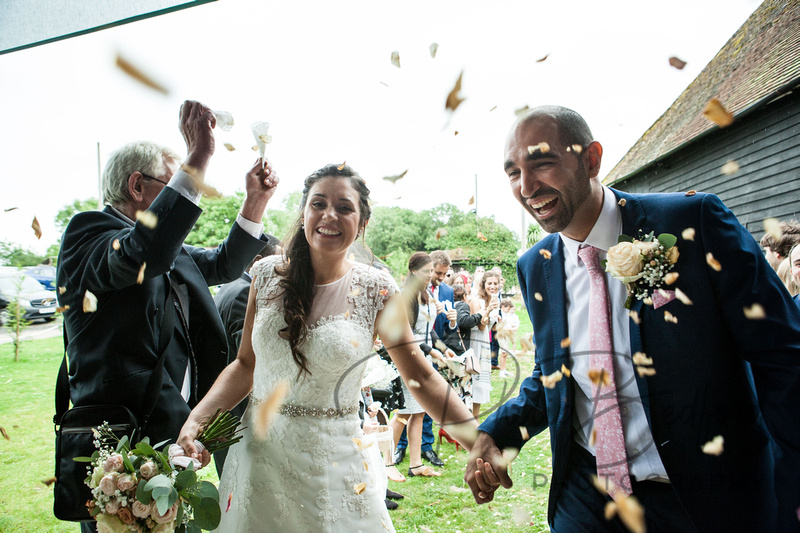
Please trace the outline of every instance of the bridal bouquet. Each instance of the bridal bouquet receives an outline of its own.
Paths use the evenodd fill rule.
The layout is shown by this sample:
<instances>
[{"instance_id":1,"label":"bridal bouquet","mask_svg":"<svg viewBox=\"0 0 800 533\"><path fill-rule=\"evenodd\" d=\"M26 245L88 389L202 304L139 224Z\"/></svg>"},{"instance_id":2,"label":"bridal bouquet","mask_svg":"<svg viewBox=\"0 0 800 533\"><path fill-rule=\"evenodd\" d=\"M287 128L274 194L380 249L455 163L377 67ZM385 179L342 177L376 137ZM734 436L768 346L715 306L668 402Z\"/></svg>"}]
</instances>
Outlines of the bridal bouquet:
<instances>
[{"instance_id":1,"label":"bridal bouquet","mask_svg":"<svg viewBox=\"0 0 800 533\"><path fill-rule=\"evenodd\" d=\"M608 250L604 266L606 270L626 285L628 296L625 306L630 309L632 296L641 300L649 297L668 280L667 276L679 257L679 253L676 245L677 239L674 235L665 233L655 237L653 231L646 235L641 235L639 240L626 235L620 235L618 244Z\"/></svg>"},{"instance_id":2,"label":"bridal bouquet","mask_svg":"<svg viewBox=\"0 0 800 533\"><path fill-rule=\"evenodd\" d=\"M90 513L96 520L98 533L172 533L198 533L203 530L213 530L218 526L221 516L218 490L211 482L198 480L195 468L199 468L199 461L184 457L171 457L163 451L158 451L167 441L151 446L146 436L132 448L127 436L117 437L106 422L93 430L96 450L91 457L77 457L75 461L88 463L86 483L92 490L93 499L87 502ZM239 440L239 420L228 412L222 413L217 412L196 442L211 452L225 448Z\"/></svg>"}]
</instances>

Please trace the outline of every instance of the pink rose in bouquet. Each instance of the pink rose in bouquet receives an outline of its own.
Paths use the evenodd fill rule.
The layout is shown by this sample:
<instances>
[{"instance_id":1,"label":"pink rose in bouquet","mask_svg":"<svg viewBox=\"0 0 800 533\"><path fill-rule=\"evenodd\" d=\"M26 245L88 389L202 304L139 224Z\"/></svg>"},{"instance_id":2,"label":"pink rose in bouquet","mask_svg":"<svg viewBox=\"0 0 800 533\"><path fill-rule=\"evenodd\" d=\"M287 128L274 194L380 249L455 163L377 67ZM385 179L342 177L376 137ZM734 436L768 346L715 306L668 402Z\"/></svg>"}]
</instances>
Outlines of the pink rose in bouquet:
<instances>
[{"instance_id":1,"label":"pink rose in bouquet","mask_svg":"<svg viewBox=\"0 0 800 533\"><path fill-rule=\"evenodd\" d=\"M150 505L141 502L136 500L132 503L131 509L134 515L138 518L148 518L150 515Z\"/></svg>"},{"instance_id":2,"label":"pink rose in bouquet","mask_svg":"<svg viewBox=\"0 0 800 533\"><path fill-rule=\"evenodd\" d=\"M123 459L121 455L115 453L110 456L104 463L103 468L105 473L118 472L123 471L124 465Z\"/></svg>"},{"instance_id":3,"label":"pink rose in bouquet","mask_svg":"<svg viewBox=\"0 0 800 533\"><path fill-rule=\"evenodd\" d=\"M153 520L157 523L162 524L167 523L172 521L176 519L178 507L178 501L166 511L163 515L159 513L155 500L151 504L151 516Z\"/></svg>"},{"instance_id":4,"label":"pink rose in bouquet","mask_svg":"<svg viewBox=\"0 0 800 533\"><path fill-rule=\"evenodd\" d=\"M117 488L121 491L125 492L129 491L135 487L137 483L135 476L126 473L119 476L117 480Z\"/></svg>"},{"instance_id":5,"label":"pink rose in bouquet","mask_svg":"<svg viewBox=\"0 0 800 533\"><path fill-rule=\"evenodd\" d=\"M105 504L104 512L108 514L115 514L119 511L120 507L119 501L115 499L111 499Z\"/></svg>"},{"instance_id":6,"label":"pink rose in bouquet","mask_svg":"<svg viewBox=\"0 0 800 533\"><path fill-rule=\"evenodd\" d=\"M117 478L120 474L113 472L104 476L101 480L99 486L103 493L107 496L113 496L117 488Z\"/></svg>"},{"instance_id":7,"label":"pink rose in bouquet","mask_svg":"<svg viewBox=\"0 0 800 533\"><path fill-rule=\"evenodd\" d=\"M117 517L126 525L131 525L134 523L135 519L131 510L129 507L121 507L117 513Z\"/></svg>"},{"instance_id":8,"label":"pink rose in bouquet","mask_svg":"<svg viewBox=\"0 0 800 533\"><path fill-rule=\"evenodd\" d=\"M147 481L159 473L158 466L152 461L147 461L140 466L140 473L143 479Z\"/></svg>"}]
</instances>

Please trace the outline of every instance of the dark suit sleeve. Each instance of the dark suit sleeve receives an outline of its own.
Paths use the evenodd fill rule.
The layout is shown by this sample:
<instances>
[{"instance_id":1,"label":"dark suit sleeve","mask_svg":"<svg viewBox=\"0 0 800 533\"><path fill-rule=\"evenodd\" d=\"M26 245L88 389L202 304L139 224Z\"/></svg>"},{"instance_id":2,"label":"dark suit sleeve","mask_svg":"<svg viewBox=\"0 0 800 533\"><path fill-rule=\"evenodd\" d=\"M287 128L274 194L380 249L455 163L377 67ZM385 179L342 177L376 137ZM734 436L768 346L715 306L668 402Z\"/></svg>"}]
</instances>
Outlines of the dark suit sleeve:
<instances>
[{"instance_id":1,"label":"dark suit sleeve","mask_svg":"<svg viewBox=\"0 0 800 533\"><path fill-rule=\"evenodd\" d=\"M216 248L209 249L187 246L185 248L197 265L209 286L226 283L238 278L252 260L268 242L268 237L263 235L260 239L254 237L241 228L235 221L226 240Z\"/></svg>"},{"instance_id":2,"label":"dark suit sleeve","mask_svg":"<svg viewBox=\"0 0 800 533\"><path fill-rule=\"evenodd\" d=\"M458 313L457 324L458 328L465 330L469 330L476 326L480 323L482 317L479 313L471 314L467 303L461 302L457 302L455 306Z\"/></svg>"},{"instance_id":3,"label":"dark suit sleeve","mask_svg":"<svg viewBox=\"0 0 800 533\"><path fill-rule=\"evenodd\" d=\"M537 352L535 356L536 363L532 375L525 379L521 385L519 395L498 408L478 429L491 435L499 448L512 448L521 449L525 442L522 433L521 427L525 428L529 437L536 435L548 427L548 422L545 398L545 392L540 380L541 374ZM523 298L526 294L526 288L524 266L528 262L518 261L517 272Z\"/></svg>"},{"instance_id":4,"label":"dark suit sleeve","mask_svg":"<svg viewBox=\"0 0 800 533\"><path fill-rule=\"evenodd\" d=\"M232 303L230 314L230 322L226 324L231 336L235 342L235 347L237 354L241 345L241 341L249 293L249 286L239 292ZM229 362L236 358L236 354L229 354Z\"/></svg>"}]
</instances>

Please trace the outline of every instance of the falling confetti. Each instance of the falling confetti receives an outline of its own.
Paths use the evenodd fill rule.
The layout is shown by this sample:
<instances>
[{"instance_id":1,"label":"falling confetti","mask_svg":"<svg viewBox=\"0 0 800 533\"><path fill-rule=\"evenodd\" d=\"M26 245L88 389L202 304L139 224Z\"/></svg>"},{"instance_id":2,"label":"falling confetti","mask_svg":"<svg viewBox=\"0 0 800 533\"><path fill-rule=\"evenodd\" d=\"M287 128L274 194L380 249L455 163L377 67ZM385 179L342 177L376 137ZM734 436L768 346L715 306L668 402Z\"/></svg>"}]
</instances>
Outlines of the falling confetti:
<instances>
[{"instance_id":1,"label":"falling confetti","mask_svg":"<svg viewBox=\"0 0 800 533\"><path fill-rule=\"evenodd\" d=\"M731 175L735 174L740 170L740 166L738 162L732 160L727 162L720 168L720 172L725 175Z\"/></svg>"},{"instance_id":2,"label":"falling confetti","mask_svg":"<svg viewBox=\"0 0 800 533\"><path fill-rule=\"evenodd\" d=\"M145 263L144 261L139 270L136 283L140 285L143 283L144 279L144 275L146 267L146 261Z\"/></svg>"},{"instance_id":3,"label":"falling confetti","mask_svg":"<svg viewBox=\"0 0 800 533\"><path fill-rule=\"evenodd\" d=\"M346 164L346 159L342 164L337 167L337 170L341 171L342 170L343 170Z\"/></svg>"},{"instance_id":4,"label":"falling confetti","mask_svg":"<svg viewBox=\"0 0 800 533\"><path fill-rule=\"evenodd\" d=\"M568 336L567 338L562 339L560 343L561 348L566 348L570 346L572 341L571 340Z\"/></svg>"},{"instance_id":5,"label":"falling confetti","mask_svg":"<svg viewBox=\"0 0 800 533\"><path fill-rule=\"evenodd\" d=\"M706 443L702 446L702 451L704 454L718 456L722 454L724 450L724 437L721 435L717 435L710 441Z\"/></svg>"},{"instance_id":6,"label":"falling confetti","mask_svg":"<svg viewBox=\"0 0 800 533\"><path fill-rule=\"evenodd\" d=\"M70 308L70 306L68 305L63 305L65 306L60 306L56 308L56 312L62 313Z\"/></svg>"},{"instance_id":7,"label":"falling confetti","mask_svg":"<svg viewBox=\"0 0 800 533\"><path fill-rule=\"evenodd\" d=\"M152 89L165 95L169 95L169 90L162 84L158 82L152 77L148 75L142 70L129 61L118 54L117 54L115 63L117 67L130 77L142 84Z\"/></svg>"},{"instance_id":8,"label":"falling confetti","mask_svg":"<svg viewBox=\"0 0 800 533\"><path fill-rule=\"evenodd\" d=\"M267 134L263 134L259 135L259 140L266 144L268 144L272 142L272 136Z\"/></svg>"},{"instance_id":9,"label":"falling confetti","mask_svg":"<svg viewBox=\"0 0 800 533\"><path fill-rule=\"evenodd\" d=\"M496 105L492 107L489 111L491 112L497 109L497 105Z\"/></svg>"},{"instance_id":10,"label":"falling confetti","mask_svg":"<svg viewBox=\"0 0 800 533\"><path fill-rule=\"evenodd\" d=\"M579 144L573 144L571 147L573 151L577 153L577 154L581 154L583 149L583 146Z\"/></svg>"},{"instance_id":11,"label":"falling confetti","mask_svg":"<svg viewBox=\"0 0 800 533\"><path fill-rule=\"evenodd\" d=\"M49 487L58 480L57 479L56 477L50 477L52 478L45 479L41 481L42 483L48 487Z\"/></svg>"},{"instance_id":12,"label":"falling confetti","mask_svg":"<svg viewBox=\"0 0 800 533\"><path fill-rule=\"evenodd\" d=\"M526 426L519 426L520 433L523 440L526 441L530 439L529 434L527 429Z\"/></svg>"},{"instance_id":13,"label":"falling confetti","mask_svg":"<svg viewBox=\"0 0 800 533\"><path fill-rule=\"evenodd\" d=\"M565 364L562 364L561 368L561 372L565 375L563 376L570 377L571 375L571 370L568 368L567 368Z\"/></svg>"},{"instance_id":14,"label":"falling confetti","mask_svg":"<svg viewBox=\"0 0 800 533\"><path fill-rule=\"evenodd\" d=\"M618 201L618 205L622 207L623 207L626 205L627 201L626 199L622 198Z\"/></svg>"},{"instance_id":15,"label":"falling confetti","mask_svg":"<svg viewBox=\"0 0 800 533\"><path fill-rule=\"evenodd\" d=\"M468 205L473 205L475 202L475 197L473 194L469 200Z\"/></svg>"},{"instance_id":16,"label":"falling confetti","mask_svg":"<svg viewBox=\"0 0 800 533\"><path fill-rule=\"evenodd\" d=\"M529 154L532 154L539 150L541 153L545 153L549 152L550 148L549 144L543 141L535 145L529 146L527 147Z\"/></svg>"},{"instance_id":17,"label":"falling confetti","mask_svg":"<svg viewBox=\"0 0 800 533\"><path fill-rule=\"evenodd\" d=\"M595 446L597 433L596 427L595 429L594 426L590 434L589 442L590 446Z\"/></svg>"},{"instance_id":18,"label":"falling confetti","mask_svg":"<svg viewBox=\"0 0 800 533\"><path fill-rule=\"evenodd\" d=\"M39 223L37 217L34 217L33 221L31 226L37 239L40 239L42 235L42 231Z\"/></svg>"},{"instance_id":19,"label":"falling confetti","mask_svg":"<svg viewBox=\"0 0 800 533\"><path fill-rule=\"evenodd\" d=\"M690 227L683 230L681 235L684 240L693 241L695 236L695 229Z\"/></svg>"},{"instance_id":20,"label":"falling confetti","mask_svg":"<svg viewBox=\"0 0 800 533\"><path fill-rule=\"evenodd\" d=\"M763 220L763 225L765 232L771 236L775 240L779 242L782 237L782 232L779 220L775 218L768 218Z\"/></svg>"},{"instance_id":21,"label":"falling confetti","mask_svg":"<svg viewBox=\"0 0 800 533\"><path fill-rule=\"evenodd\" d=\"M359 438L351 438L352 442L356 445L359 450L363 450L370 447L373 443L375 441L371 441L367 444L366 444Z\"/></svg>"},{"instance_id":22,"label":"falling confetti","mask_svg":"<svg viewBox=\"0 0 800 533\"><path fill-rule=\"evenodd\" d=\"M664 277L664 281L667 285L671 285L676 282L679 276L679 273L675 272L668 272Z\"/></svg>"},{"instance_id":23,"label":"falling confetti","mask_svg":"<svg viewBox=\"0 0 800 533\"><path fill-rule=\"evenodd\" d=\"M399 174L398 175L390 176L383 177L382 179L389 181L394 184L400 179L401 179L407 174L408 170L407 168L406 170Z\"/></svg>"},{"instance_id":24,"label":"falling confetti","mask_svg":"<svg viewBox=\"0 0 800 533\"><path fill-rule=\"evenodd\" d=\"M748 307L743 307L744 315L747 319L754 320L761 320L766 318L766 314L764 308L759 303L755 303Z\"/></svg>"},{"instance_id":25,"label":"falling confetti","mask_svg":"<svg viewBox=\"0 0 800 533\"><path fill-rule=\"evenodd\" d=\"M687 196L687 197L696 195L697 191L695 190L690 190L685 193L685 196Z\"/></svg>"},{"instance_id":26,"label":"falling confetti","mask_svg":"<svg viewBox=\"0 0 800 533\"><path fill-rule=\"evenodd\" d=\"M513 518L515 522L518 526L524 527L529 525L531 521L531 516L530 511L519 506L513 508L512 513Z\"/></svg>"},{"instance_id":27,"label":"falling confetti","mask_svg":"<svg viewBox=\"0 0 800 533\"><path fill-rule=\"evenodd\" d=\"M88 290L86 290L83 301L83 313L89 313L97 311L97 297L92 293Z\"/></svg>"},{"instance_id":28,"label":"falling confetti","mask_svg":"<svg viewBox=\"0 0 800 533\"><path fill-rule=\"evenodd\" d=\"M543 299L542 295L538 292L537 291L534 295L534 298L538 301L542 302L543 300Z\"/></svg>"},{"instance_id":29,"label":"falling confetti","mask_svg":"<svg viewBox=\"0 0 800 533\"><path fill-rule=\"evenodd\" d=\"M725 109L721 102L717 99L713 97L707 104L702 113L704 117L722 128L728 126L733 123L734 119L733 115Z\"/></svg>"},{"instance_id":30,"label":"falling confetti","mask_svg":"<svg viewBox=\"0 0 800 533\"><path fill-rule=\"evenodd\" d=\"M224 147L229 151L232 152L236 150L236 149L232 144L228 143L224 143Z\"/></svg>"},{"instance_id":31,"label":"falling confetti","mask_svg":"<svg viewBox=\"0 0 800 533\"><path fill-rule=\"evenodd\" d=\"M644 297L642 301L645 305L651 306L653 305L653 301L652 298L648 297Z\"/></svg>"},{"instance_id":32,"label":"falling confetti","mask_svg":"<svg viewBox=\"0 0 800 533\"><path fill-rule=\"evenodd\" d=\"M232 503L232 499L233 493L231 492L228 497L227 502L226 511L227 513L230 509Z\"/></svg>"},{"instance_id":33,"label":"falling confetti","mask_svg":"<svg viewBox=\"0 0 800 533\"><path fill-rule=\"evenodd\" d=\"M524 117L530 109L528 105L525 105L521 107L516 109L514 113L516 117L520 119Z\"/></svg>"},{"instance_id":34,"label":"falling confetti","mask_svg":"<svg viewBox=\"0 0 800 533\"><path fill-rule=\"evenodd\" d=\"M618 490L615 484L609 479L604 477L592 476L592 481L596 489L603 494L607 494L612 495L616 507L615 512L623 523L631 533L646 533L646 528L643 508L635 496L626 494L622 491Z\"/></svg>"},{"instance_id":35,"label":"falling confetti","mask_svg":"<svg viewBox=\"0 0 800 533\"><path fill-rule=\"evenodd\" d=\"M598 386L601 384L604 386L610 386L610 375L605 369L601 368L599 369L590 369L588 372L588 376L593 385Z\"/></svg>"},{"instance_id":36,"label":"falling confetti","mask_svg":"<svg viewBox=\"0 0 800 533\"><path fill-rule=\"evenodd\" d=\"M678 323L678 318L668 311L664 311L664 318L665 322L676 324Z\"/></svg>"},{"instance_id":37,"label":"falling confetti","mask_svg":"<svg viewBox=\"0 0 800 533\"><path fill-rule=\"evenodd\" d=\"M635 365L652 365L653 362L652 358L647 357L645 353L641 352L637 352L632 356L632 360Z\"/></svg>"},{"instance_id":38,"label":"falling confetti","mask_svg":"<svg viewBox=\"0 0 800 533\"><path fill-rule=\"evenodd\" d=\"M18 207L14 207L10 208L4 209L4 212L10 212L19 209Z\"/></svg>"},{"instance_id":39,"label":"falling confetti","mask_svg":"<svg viewBox=\"0 0 800 533\"><path fill-rule=\"evenodd\" d=\"M395 67L400 68L400 59L399 52L394 50L391 54L391 62Z\"/></svg>"},{"instance_id":40,"label":"falling confetti","mask_svg":"<svg viewBox=\"0 0 800 533\"><path fill-rule=\"evenodd\" d=\"M488 238L483 235L482 232L478 232L476 237L484 242L488 242Z\"/></svg>"},{"instance_id":41,"label":"falling confetti","mask_svg":"<svg viewBox=\"0 0 800 533\"><path fill-rule=\"evenodd\" d=\"M693 303L691 299L682 291L678 288L676 288L675 291L675 297L684 304L687 305L693 305Z\"/></svg>"},{"instance_id":42,"label":"falling confetti","mask_svg":"<svg viewBox=\"0 0 800 533\"><path fill-rule=\"evenodd\" d=\"M541 379L542 385L546 388L550 389L554 389L557 383L562 380L563 376L562 371L557 371L549 375L542 375L540 379Z\"/></svg>"},{"instance_id":43,"label":"falling confetti","mask_svg":"<svg viewBox=\"0 0 800 533\"><path fill-rule=\"evenodd\" d=\"M636 367L638 373L640 377L645 377L654 376L656 373L655 369L651 367L647 367L639 366L640 367Z\"/></svg>"},{"instance_id":44,"label":"falling confetti","mask_svg":"<svg viewBox=\"0 0 800 533\"><path fill-rule=\"evenodd\" d=\"M251 150L254 151L258 151L258 145L253 145L252 147L251 145Z\"/></svg>"},{"instance_id":45,"label":"falling confetti","mask_svg":"<svg viewBox=\"0 0 800 533\"><path fill-rule=\"evenodd\" d=\"M443 228L438 228L435 233L435 240L439 240L447 235L448 233L447 229Z\"/></svg>"},{"instance_id":46,"label":"falling confetti","mask_svg":"<svg viewBox=\"0 0 800 533\"><path fill-rule=\"evenodd\" d=\"M710 252L706 254L706 261L709 266L713 269L718 272L722 269L720 262L716 260L711 252Z\"/></svg>"},{"instance_id":47,"label":"falling confetti","mask_svg":"<svg viewBox=\"0 0 800 533\"><path fill-rule=\"evenodd\" d=\"M458 130L454 131L454 136L456 136L460 133L457 131Z\"/></svg>"},{"instance_id":48,"label":"falling confetti","mask_svg":"<svg viewBox=\"0 0 800 533\"><path fill-rule=\"evenodd\" d=\"M62 295L66 293L66 287L60 287L62 286L58 287L58 291L60 295Z\"/></svg>"},{"instance_id":49,"label":"falling confetti","mask_svg":"<svg viewBox=\"0 0 800 533\"><path fill-rule=\"evenodd\" d=\"M1 426L0 427L0 433L4 439L9 440L11 439L5 429Z\"/></svg>"},{"instance_id":50,"label":"falling confetti","mask_svg":"<svg viewBox=\"0 0 800 533\"><path fill-rule=\"evenodd\" d=\"M408 382L408 387L411 388L420 388L421 386L421 384L417 381L413 379L409 379Z\"/></svg>"},{"instance_id":51,"label":"falling confetti","mask_svg":"<svg viewBox=\"0 0 800 533\"><path fill-rule=\"evenodd\" d=\"M356 494L359 495L363 493L365 491L367 484L366 482L362 482L354 485L353 488Z\"/></svg>"},{"instance_id":52,"label":"falling confetti","mask_svg":"<svg viewBox=\"0 0 800 533\"><path fill-rule=\"evenodd\" d=\"M435 42L430 44L429 49L431 57L435 59L439 44Z\"/></svg>"},{"instance_id":53,"label":"falling confetti","mask_svg":"<svg viewBox=\"0 0 800 533\"><path fill-rule=\"evenodd\" d=\"M629 315L631 319L635 324L640 325L641 323L638 312L633 310L629 312Z\"/></svg>"},{"instance_id":54,"label":"falling confetti","mask_svg":"<svg viewBox=\"0 0 800 533\"><path fill-rule=\"evenodd\" d=\"M150 229L155 229L158 223L158 217L153 212L146 210L145 211L137 210L135 216L136 216L136 220L146 227Z\"/></svg>"},{"instance_id":55,"label":"falling confetti","mask_svg":"<svg viewBox=\"0 0 800 533\"><path fill-rule=\"evenodd\" d=\"M112 243L112 248L115 250L119 250L120 248L120 243L119 239L114 239L114 241Z\"/></svg>"},{"instance_id":56,"label":"falling confetti","mask_svg":"<svg viewBox=\"0 0 800 533\"><path fill-rule=\"evenodd\" d=\"M199 189L202 195L206 197L213 198L221 198L223 195L219 190L212 186L204 182L199 184Z\"/></svg>"},{"instance_id":57,"label":"falling confetti","mask_svg":"<svg viewBox=\"0 0 800 533\"><path fill-rule=\"evenodd\" d=\"M549 54L548 54L538 59L534 62L539 63L544 62L549 56Z\"/></svg>"},{"instance_id":58,"label":"falling confetti","mask_svg":"<svg viewBox=\"0 0 800 533\"><path fill-rule=\"evenodd\" d=\"M259 440L264 440L271 425L289 390L289 384L286 382L279 382L275 387L272 392L257 408L254 414L254 422L253 435Z\"/></svg>"},{"instance_id":59,"label":"falling confetti","mask_svg":"<svg viewBox=\"0 0 800 533\"><path fill-rule=\"evenodd\" d=\"M463 74L463 70L459 75L454 87L447 96L445 108L453 112L456 110L465 99L460 97L461 86Z\"/></svg>"},{"instance_id":60,"label":"falling confetti","mask_svg":"<svg viewBox=\"0 0 800 533\"><path fill-rule=\"evenodd\" d=\"M686 65L687 63L684 61L678 58L678 57L673 56L669 58L669 63L670 65L678 70L682 70Z\"/></svg>"},{"instance_id":61,"label":"falling confetti","mask_svg":"<svg viewBox=\"0 0 800 533\"><path fill-rule=\"evenodd\" d=\"M550 251L546 249L540 249L539 252L544 258L548 260L551 259L552 255Z\"/></svg>"}]
</instances>

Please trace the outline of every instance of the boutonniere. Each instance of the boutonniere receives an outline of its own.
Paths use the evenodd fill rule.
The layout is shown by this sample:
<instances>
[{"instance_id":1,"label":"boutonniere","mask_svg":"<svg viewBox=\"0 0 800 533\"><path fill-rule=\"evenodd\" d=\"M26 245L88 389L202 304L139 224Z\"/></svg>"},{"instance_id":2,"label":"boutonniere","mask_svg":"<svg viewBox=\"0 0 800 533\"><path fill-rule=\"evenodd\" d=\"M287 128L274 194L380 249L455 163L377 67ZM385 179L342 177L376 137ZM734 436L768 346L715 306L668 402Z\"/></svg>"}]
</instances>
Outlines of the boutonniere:
<instances>
[{"instance_id":1,"label":"boutonniere","mask_svg":"<svg viewBox=\"0 0 800 533\"><path fill-rule=\"evenodd\" d=\"M679 256L678 250L676 245L677 239L675 235L664 233L655 238L653 231L646 235L642 235L640 230L640 238L636 239L624 234L618 238L618 244L608 250L606 259L603 263L604 269L626 285L628 296L625 307L630 309L633 297L639 300L652 297L654 293L664 285L666 276L674 266ZM662 303L666 303L672 299L671 297Z\"/></svg>"}]
</instances>

